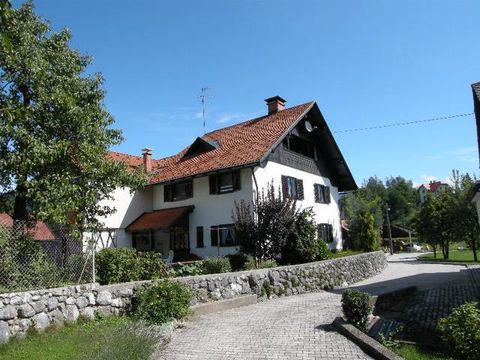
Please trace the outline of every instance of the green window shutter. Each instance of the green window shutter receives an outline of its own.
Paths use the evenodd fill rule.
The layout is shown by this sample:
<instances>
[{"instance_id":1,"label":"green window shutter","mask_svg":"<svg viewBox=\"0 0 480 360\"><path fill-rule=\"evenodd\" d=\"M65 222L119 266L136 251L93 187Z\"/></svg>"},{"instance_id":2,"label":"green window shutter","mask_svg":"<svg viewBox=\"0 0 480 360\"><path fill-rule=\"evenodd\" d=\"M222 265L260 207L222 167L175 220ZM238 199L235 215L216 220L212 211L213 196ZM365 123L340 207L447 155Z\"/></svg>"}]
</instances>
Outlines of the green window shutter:
<instances>
[{"instance_id":1,"label":"green window shutter","mask_svg":"<svg viewBox=\"0 0 480 360\"><path fill-rule=\"evenodd\" d=\"M193 180L191 180L186 183L186 197L189 198L193 197Z\"/></svg>"},{"instance_id":2,"label":"green window shutter","mask_svg":"<svg viewBox=\"0 0 480 360\"><path fill-rule=\"evenodd\" d=\"M288 185L288 177L282 175L281 178L282 185L282 189L283 197L285 198L289 198Z\"/></svg>"},{"instance_id":3,"label":"green window shutter","mask_svg":"<svg viewBox=\"0 0 480 360\"><path fill-rule=\"evenodd\" d=\"M214 228L212 225L210 232L211 236L211 246L218 246L218 231L215 226Z\"/></svg>"},{"instance_id":4,"label":"green window shutter","mask_svg":"<svg viewBox=\"0 0 480 360\"><path fill-rule=\"evenodd\" d=\"M300 200L304 200L304 193L303 180L299 179L296 179L297 195L297 199Z\"/></svg>"},{"instance_id":5,"label":"green window shutter","mask_svg":"<svg viewBox=\"0 0 480 360\"><path fill-rule=\"evenodd\" d=\"M325 202L326 204L330 204L331 201L330 196L331 198L330 193L330 188L329 186L325 186Z\"/></svg>"},{"instance_id":6,"label":"green window shutter","mask_svg":"<svg viewBox=\"0 0 480 360\"><path fill-rule=\"evenodd\" d=\"M318 184L314 184L314 192L315 202L318 203L320 202L320 185Z\"/></svg>"},{"instance_id":7,"label":"green window shutter","mask_svg":"<svg viewBox=\"0 0 480 360\"><path fill-rule=\"evenodd\" d=\"M240 190L241 186L240 179L240 172L239 170L232 172L233 191L235 191Z\"/></svg>"},{"instance_id":8,"label":"green window shutter","mask_svg":"<svg viewBox=\"0 0 480 360\"><path fill-rule=\"evenodd\" d=\"M164 202L168 202L172 201L172 185L170 184L165 184L164 187Z\"/></svg>"},{"instance_id":9,"label":"green window shutter","mask_svg":"<svg viewBox=\"0 0 480 360\"><path fill-rule=\"evenodd\" d=\"M209 176L209 180L210 194L217 194L218 192L217 180L218 181L217 175L214 174Z\"/></svg>"}]
</instances>

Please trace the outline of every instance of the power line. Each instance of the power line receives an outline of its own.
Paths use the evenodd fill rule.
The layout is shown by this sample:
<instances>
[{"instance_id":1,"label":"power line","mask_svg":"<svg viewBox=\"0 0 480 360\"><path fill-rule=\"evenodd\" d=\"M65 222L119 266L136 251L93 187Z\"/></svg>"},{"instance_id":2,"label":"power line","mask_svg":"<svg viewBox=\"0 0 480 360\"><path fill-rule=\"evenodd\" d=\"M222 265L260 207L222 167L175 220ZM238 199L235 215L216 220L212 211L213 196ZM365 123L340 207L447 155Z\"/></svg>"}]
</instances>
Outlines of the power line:
<instances>
[{"instance_id":1,"label":"power line","mask_svg":"<svg viewBox=\"0 0 480 360\"><path fill-rule=\"evenodd\" d=\"M335 134L352 132L365 131L394 127L412 125L431 122L450 119L469 116L473 115L475 113L464 113L462 114L458 114L435 118L420 120L404 122L394 123L382 125L360 128L348 129L336 131L332 132Z\"/></svg>"}]
</instances>

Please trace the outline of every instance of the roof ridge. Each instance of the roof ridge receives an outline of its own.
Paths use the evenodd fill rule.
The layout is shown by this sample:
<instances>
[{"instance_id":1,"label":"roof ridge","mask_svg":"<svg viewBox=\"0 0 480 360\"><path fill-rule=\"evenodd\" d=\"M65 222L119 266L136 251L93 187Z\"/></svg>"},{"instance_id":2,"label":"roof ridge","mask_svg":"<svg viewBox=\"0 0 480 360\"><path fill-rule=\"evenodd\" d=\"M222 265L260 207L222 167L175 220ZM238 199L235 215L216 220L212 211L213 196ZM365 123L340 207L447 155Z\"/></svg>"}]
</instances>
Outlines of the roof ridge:
<instances>
[{"instance_id":1,"label":"roof ridge","mask_svg":"<svg viewBox=\"0 0 480 360\"><path fill-rule=\"evenodd\" d=\"M316 102L314 100L303 103L293 106L272 114L268 114L264 115L254 118L243 121L239 123L234 124L208 132L202 136L201 137L209 135L216 132L232 128L238 126L244 125L250 122L252 122L259 119L264 119L268 117L273 116L282 112L293 110L299 107Z\"/></svg>"}]
</instances>

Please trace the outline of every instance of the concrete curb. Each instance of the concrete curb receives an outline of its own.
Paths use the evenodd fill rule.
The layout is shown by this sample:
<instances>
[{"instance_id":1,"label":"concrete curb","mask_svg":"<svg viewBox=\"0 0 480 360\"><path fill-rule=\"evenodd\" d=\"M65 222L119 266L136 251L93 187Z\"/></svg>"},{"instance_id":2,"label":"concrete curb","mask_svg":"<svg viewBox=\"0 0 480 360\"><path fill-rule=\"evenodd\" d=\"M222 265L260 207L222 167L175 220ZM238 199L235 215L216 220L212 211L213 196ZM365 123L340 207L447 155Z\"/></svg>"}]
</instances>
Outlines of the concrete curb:
<instances>
[{"instance_id":1,"label":"concrete curb","mask_svg":"<svg viewBox=\"0 0 480 360\"><path fill-rule=\"evenodd\" d=\"M256 293L251 295L237 296L237 297L225 300L222 300L214 302L198 304L191 307L194 316L208 314L227 310L239 307L250 305L257 303L257 297Z\"/></svg>"},{"instance_id":2,"label":"concrete curb","mask_svg":"<svg viewBox=\"0 0 480 360\"><path fill-rule=\"evenodd\" d=\"M332 324L335 329L341 334L349 339L357 345L369 355L378 360L402 360L404 359L387 348L352 325L348 323L341 317L337 317Z\"/></svg>"}]
</instances>

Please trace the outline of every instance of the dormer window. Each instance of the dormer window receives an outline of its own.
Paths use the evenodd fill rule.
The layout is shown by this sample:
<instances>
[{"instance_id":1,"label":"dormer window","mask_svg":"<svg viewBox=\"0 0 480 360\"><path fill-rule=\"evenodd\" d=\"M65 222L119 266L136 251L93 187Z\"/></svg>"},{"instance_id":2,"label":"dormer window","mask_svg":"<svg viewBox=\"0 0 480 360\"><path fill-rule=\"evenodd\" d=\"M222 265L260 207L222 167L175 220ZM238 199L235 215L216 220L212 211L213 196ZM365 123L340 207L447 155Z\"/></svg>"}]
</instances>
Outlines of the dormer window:
<instances>
[{"instance_id":1,"label":"dormer window","mask_svg":"<svg viewBox=\"0 0 480 360\"><path fill-rule=\"evenodd\" d=\"M207 140L202 138L198 137L191 145L182 157L183 159L192 157L213 150L217 149L219 146L218 142L216 141Z\"/></svg>"}]
</instances>

